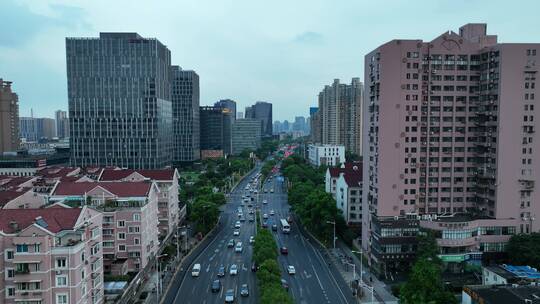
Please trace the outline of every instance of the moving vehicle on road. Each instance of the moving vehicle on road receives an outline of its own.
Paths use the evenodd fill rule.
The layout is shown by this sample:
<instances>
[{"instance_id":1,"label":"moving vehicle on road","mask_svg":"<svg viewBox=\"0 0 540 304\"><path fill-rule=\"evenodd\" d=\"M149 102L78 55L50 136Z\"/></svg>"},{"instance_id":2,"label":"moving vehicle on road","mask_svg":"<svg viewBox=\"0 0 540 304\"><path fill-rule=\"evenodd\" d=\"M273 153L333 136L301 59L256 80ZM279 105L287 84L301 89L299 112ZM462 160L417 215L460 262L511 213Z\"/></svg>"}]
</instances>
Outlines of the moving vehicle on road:
<instances>
[{"instance_id":1,"label":"moving vehicle on road","mask_svg":"<svg viewBox=\"0 0 540 304\"><path fill-rule=\"evenodd\" d=\"M243 251L242 242L238 242L236 245L235 250L236 253L241 253Z\"/></svg>"},{"instance_id":2,"label":"moving vehicle on road","mask_svg":"<svg viewBox=\"0 0 540 304\"><path fill-rule=\"evenodd\" d=\"M273 209L270 211L270 215L273 216L275 215L275 211Z\"/></svg>"},{"instance_id":3,"label":"moving vehicle on road","mask_svg":"<svg viewBox=\"0 0 540 304\"><path fill-rule=\"evenodd\" d=\"M230 267L229 272L231 276L237 275L238 273L238 266L236 264L232 264Z\"/></svg>"},{"instance_id":4,"label":"moving vehicle on road","mask_svg":"<svg viewBox=\"0 0 540 304\"><path fill-rule=\"evenodd\" d=\"M241 296L245 297L249 296L249 291L248 286L247 284L243 284L241 285L240 294Z\"/></svg>"},{"instance_id":5,"label":"moving vehicle on road","mask_svg":"<svg viewBox=\"0 0 540 304\"><path fill-rule=\"evenodd\" d=\"M280 223L282 232L285 233L289 233L290 231L290 225L288 221L284 219L280 219Z\"/></svg>"},{"instance_id":6,"label":"moving vehicle on road","mask_svg":"<svg viewBox=\"0 0 540 304\"><path fill-rule=\"evenodd\" d=\"M287 271L289 275L294 275L296 273L295 268L294 266L290 265L287 267Z\"/></svg>"},{"instance_id":7,"label":"moving vehicle on road","mask_svg":"<svg viewBox=\"0 0 540 304\"><path fill-rule=\"evenodd\" d=\"M235 244L235 241L232 239L230 239L227 245L228 248L233 248Z\"/></svg>"},{"instance_id":8,"label":"moving vehicle on road","mask_svg":"<svg viewBox=\"0 0 540 304\"><path fill-rule=\"evenodd\" d=\"M251 243L249 244L253 244L255 241L254 236L250 236L249 242Z\"/></svg>"},{"instance_id":9,"label":"moving vehicle on road","mask_svg":"<svg viewBox=\"0 0 540 304\"><path fill-rule=\"evenodd\" d=\"M198 277L200 273L201 269L201 264L198 263L194 265L192 269L192 277Z\"/></svg>"},{"instance_id":10,"label":"moving vehicle on road","mask_svg":"<svg viewBox=\"0 0 540 304\"><path fill-rule=\"evenodd\" d=\"M234 230L233 235L235 236L239 236L240 232L239 230Z\"/></svg>"},{"instance_id":11,"label":"moving vehicle on road","mask_svg":"<svg viewBox=\"0 0 540 304\"><path fill-rule=\"evenodd\" d=\"M284 255L287 255L288 253L288 248L284 246L280 248L280 253Z\"/></svg>"},{"instance_id":12,"label":"moving vehicle on road","mask_svg":"<svg viewBox=\"0 0 540 304\"><path fill-rule=\"evenodd\" d=\"M287 291L289 290L289 286L288 282L284 279L281 279L281 286Z\"/></svg>"},{"instance_id":13,"label":"moving vehicle on road","mask_svg":"<svg viewBox=\"0 0 540 304\"><path fill-rule=\"evenodd\" d=\"M274 189L271 189L270 192L273 193L274 193Z\"/></svg>"},{"instance_id":14,"label":"moving vehicle on road","mask_svg":"<svg viewBox=\"0 0 540 304\"><path fill-rule=\"evenodd\" d=\"M225 303L233 303L234 301L234 290L232 289L228 289L225 294Z\"/></svg>"},{"instance_id":15,"label":"moving vehicle on road","mask_svg":"<svg viewBox=\"0 0 540 304\"><path fill-rule=\"evenodd\" d=\"M221 289L221 284L220 280L214 280L212 283L211 287L211 291L214 293L216 293L220 291Z\"/></svg>"},{"instance_id":16,"label":"moving vehicle on road","mask_svg":"<svg viewBox=\"0 0 540 304\"><path fill-rule=\"evenodd\" d=\"M272 231L277 231L278 229L277 230L277 226L278 225L274 224L272 226Z\"/></svg>"},{"instance_id":17,"label":"moving vehicle on road","mask_svg":"<svg viewBox=\"0 0 540 304\"><path fill-rule=\"evenodd\" d=\"M224 277L225 275L225 270L226 272L225 266L221 265L219 269L218 270L217 276L220 277Z\"/></svg>"},{"instance_id":18,"label":"moving vehicle on road","mask_svg":"<svg viewBox=\"0 0 540 304\"><path fill-rule=\"evenodd\" d=\"M263 200L262 204L263 202L263 204L267 204L267 200Z\"/></svg>"},{"instance_id":19,"label":"moving vehicle on road","mask_svg":"<svg viewBox=\"0 0 540 304\"><path fill-rule=\"evenodd\" d=\"M240 221L236 221L235 226L235 228L240 228L241 226L241 222Z\"/></svg>"},{"instance_id":20,"label":"moving vehicle on road","mask_svg":"<svg viewBox=\"0 0 540 304\"><path fill-rule=\"evenodd\" d=\"M263 219L268 219L269 215L268 217L268 214L264 213L263 215Z\"/></svg>"}]
</instances>

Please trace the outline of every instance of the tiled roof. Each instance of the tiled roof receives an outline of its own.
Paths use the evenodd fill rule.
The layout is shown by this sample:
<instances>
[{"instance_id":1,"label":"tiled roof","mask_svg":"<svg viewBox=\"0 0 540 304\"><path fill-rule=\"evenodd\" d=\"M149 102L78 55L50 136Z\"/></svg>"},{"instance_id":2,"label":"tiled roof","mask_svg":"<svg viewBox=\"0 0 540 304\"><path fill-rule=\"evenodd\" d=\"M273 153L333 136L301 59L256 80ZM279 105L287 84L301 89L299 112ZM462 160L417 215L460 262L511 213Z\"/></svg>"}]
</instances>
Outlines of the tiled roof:
<instances>
[{"instance_id":1,"label":"tiled roof","mask_svg":"<svg viewBox=\"0 0 540 304\"><path fill-rule=\"evenodd\" d=\"M67 196L72 195L74 196L79 195L83 195L88 192L97 187L101 187L114 194L119 197L140 197L147 196L151 187L151 183L147 182L67 182L61 181L57 186L53 194L51 195L63 195Z\"/></svg>"},{"instance_id":2,"label":"tiled roof","mask_svg":"<svg viewBox=\"0 0 540 304\"><path fill-rule=\"evenodd\" d=\"M46 225L46 229L54 233L64 230L73 229L81 212L82 208L44 208L40 209L4 209L0 210L0 230L1 230L7 233L12 233L16 232L14 228L14 224L15 222L20 230L24 229L36 222L36 218L41 217Z\"/></svg>"},{"instance_id":3,"label":"tiled roof","mask_svg":"<svg viewBox=\"0 0 540 304\"><path fill-rule=\"evenodd\" d=\"M165 180L173 180L174 176L174 169L149 170L144 170L122 169L118 170L112 169L105 169L101 175L100 180L103 181L118 181L127 177L135 172L139 173L143 176L152 180L162 181Z\"/></svg>"},{"instance_id":4,"label":"tiled roof","mask_svg":"<svg viewBox=\"0 0 540 304\"><path fill-rule=\"evenodd\" d=\"M24 194L29 190L27 188L26 191L9 190L1 191L0 192L0 208L3 208L5 204L6 204L16 198Z\"/></svg>"},{"instance_id":5,"label":"tiled roof","mask_svg":"<svg viewBox=\"0 0 540 304\"><path fill-rule=\"evenodd\" d=\"M355 167L360 169L358 170L361 171L362 171L362 162L348 162L344 163L344 168L340 167L332 167L328 169L331 176L331 177L338 178L340 174L341 173L345 172L348 170L354 170Z\"/></svg>"},{"instance_id":6,"label":"tiled roof","mask_svg":"<svg viewBox=\"0 0 540 304\"><path fill-rule=\"evenodd\" d=\"M37 171L36 170L36 175L45 178L59 178L64 177L76 170L77 170L77 168L67 167L54 166L50 167L46 167Z\"/></svg>"},{"instance_id":7,"label":"tiled roof","mask_svg":"<svg viewBox=\"0 0 540 304\"><path fill-rule=\"evenodd\" d=\"M4 189L8 189L16 188L34 178L29 176L25 177L13 176L0 175L0 188Z\"/></svg>"}]
</instances>

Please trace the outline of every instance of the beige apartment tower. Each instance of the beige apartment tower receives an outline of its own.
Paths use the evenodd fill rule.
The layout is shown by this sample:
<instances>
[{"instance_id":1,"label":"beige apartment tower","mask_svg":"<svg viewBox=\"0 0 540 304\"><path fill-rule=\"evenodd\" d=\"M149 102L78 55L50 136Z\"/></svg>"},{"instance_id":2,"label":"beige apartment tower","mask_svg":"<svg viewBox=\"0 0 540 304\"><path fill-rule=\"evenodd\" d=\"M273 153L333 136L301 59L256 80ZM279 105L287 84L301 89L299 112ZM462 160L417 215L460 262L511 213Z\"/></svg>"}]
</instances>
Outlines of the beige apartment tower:
<instances>
[{"instance_id":1,"label":"beige apartment tower","mask_svg":"<svg viewBox=\"0 0 540 304\"><path fill-rule=\"evenodd\" d=\"M19 118L18 97L16 93L12 92L11 87L11 81L5 81L0 77L0 153L6 152L15 151L19 148L19 127L18 129Z\"/></svg>"}]
</instances>

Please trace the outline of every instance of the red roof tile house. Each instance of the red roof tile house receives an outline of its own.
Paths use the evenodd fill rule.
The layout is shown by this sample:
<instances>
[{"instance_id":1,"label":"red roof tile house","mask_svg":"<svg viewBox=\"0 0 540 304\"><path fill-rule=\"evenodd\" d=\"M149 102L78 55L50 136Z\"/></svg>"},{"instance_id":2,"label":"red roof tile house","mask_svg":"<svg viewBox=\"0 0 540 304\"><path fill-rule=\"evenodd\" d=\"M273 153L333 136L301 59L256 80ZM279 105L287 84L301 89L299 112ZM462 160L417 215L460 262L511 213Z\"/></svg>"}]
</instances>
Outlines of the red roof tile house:
<instances>
[{"instance_id":1,"label":"red roof tile house","mask_svg":"<svg viewBox=\"0 0 540 304\"><path fill-rule=\"evenodd\" d=\"M8 176L0 175L0 209L29 208L38 208L44 205L46 201L46 197L38 193L34 192L32 186L37 177L28 177Z\"/></svg>"},{"instance_id":2,"label":"red roof tile house","mask_svg":"<svg viewBox=\"0 0 540 304\"><path fill-rule=\"evenodd\" d=\"M0 268L3 273L0 279L0 303L103 303L103 256L101 246L102 241L101 228L102 215L98 212L87 207L79 208L70 208L60 205L54 205L48 208L34 209L18 209L0 210L0 252L4 253L0 261Z\"/></svg>"},{"instance_id":3,"label":"red roof tile house","mask_svg":"<svg viewBox=\"0 0 540 304\"><path fill-rule=\"evenodd\" d=\"M158 206L159 214L158 214L160 238L165 239L171 236L175 229L185 219L186 213L186 204L180 206L179 197L179 172L175 169L147 170L117 169L111 168L104 169L99 178L100 181L123 182L139 182L149 180L155 182L159 190L158 199Z\"/></svg>"},{"instance_id":4,"label":"red roof tile house","mask_svg":"<svg viewBox=\"0 0 540 304\"><path fill-rule=\"evenodd\" d=\"M361 167L362 166L362 162L347 162L338 167L329 167L326 172L325 179L325 190L327 193L331 193L334 198L335 198L337 180L338 180L340 173L344 172L345 170L349 170L356 166L356 167L360 166Z\"/></svg>"},{"instance_id":5,"label":"red roof tile house","mask_svg":"<svg viewBox=\"0 0 540 304\"><path fill-rule=\"evenodd\" d=\"M159 247L158 232L158 200L160 192L156 183L150 181L138 182L68 182L60 181L49 198L50 203L61 202L73 206L83 205L91 207L103 213L103 245L104 267L105 273L118 274L125 274L129 272L137 272L146 267L151 260L155 259L155 255Z\"/></svg>"},{"instance_id":6,"label":"red roof tile house","mask_svg":"<svg viewBox=\"0 0 540 304\"><path fill-rule=\"evenodd\" d=\"M350 226L356 226L360 227L362 222L362 181L363 179L362 164L351 166L346 166L339 174L336 184L336 191L335 196L337 208L341 210L346 223Z\"/></svg>"}]
</instances>

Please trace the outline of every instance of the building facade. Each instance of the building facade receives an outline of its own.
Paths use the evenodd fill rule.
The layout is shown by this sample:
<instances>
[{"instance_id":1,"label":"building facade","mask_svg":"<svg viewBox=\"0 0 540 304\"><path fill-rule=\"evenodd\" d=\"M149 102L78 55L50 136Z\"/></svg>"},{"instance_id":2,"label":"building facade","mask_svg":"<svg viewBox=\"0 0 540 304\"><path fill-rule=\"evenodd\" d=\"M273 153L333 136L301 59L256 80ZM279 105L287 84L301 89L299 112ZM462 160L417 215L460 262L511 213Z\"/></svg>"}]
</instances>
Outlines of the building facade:
<instances>
[{"instance_id":1,"label":"building facade","mask_svg":"<svg viewBox=\"0 0 540 304\"><path fill-rule=\"evenodd\" d=\"M257 119L261 121L262 127L262 137L268 137L272 136L272 122L273 124L272 115L272 104L267 102L259 101L250 107L246 107L245 119Z\"/></svg>"},{"instance_id":2,"label":"building facade","mask_svg":"<svg viewBox=\"0 0 540 304\"><path fill-rule=\"evenodd\" d=\"M232 154L237 155L241 153L245 150L250 150L254 151L260 148L261 142L261 125L260 120L254 119L239 119L234 122L232 129Z\"/></svg>"},{"instance_id":3,"label":"building facade","mask_svg":"<svg viewBox=\"0 0 540 304\"><path fill-rule=\"evenodd\" d=\"M199 105L200 101L199 82L199 77L196 72L188 70L183 70L177 66L172 66L171 73L171 94L173 125L173 136L174 154L173 161L177 163L194 161L200 158L200 144Z\"/></svg>"},{"instance_id":4,"label":"building facade","mask_svg":"<svg viewBox=\"0 0 540 304\"><path fill-rule=\"evenodd\" d=\"M413 40L394 40L380 46L365 56L365 72L366 92L364 100L364 171L363 210L372 215L363 217L362 245L372 262L383 269L398 268L402 257L408 257L415 252L405 245L418 230L418 225L436 231L443 261L463 260L453 255L485 259L503 253L506 241L515 233L528 233L539 230L540 222L535 221L535 215L540 214L540 200L534 184L540 171L540 162L535 159L540 145L536 131L534 116L540 111L534 104L538 94L536 81L540 43L497 43L497 37L486 33L486 24L468 24L460 28L459 33L448 31L431 41Z\"/></svg>"},{"instance_id":5,"label":"building facade","mask_svg":"<svg viewBox=\"0 0 540 304\"><path fill-rule=\"evenodd\" d=\"M232 137L231 132L233 121L232 114L228 109L224 109L220 107L204 106L200 108L200 136L201 150L223 150L223 154L227 155L231 154Z\"/></svg>"},{"instance_id":6,"label":"building facade","mask_svg":"<svg viewBox=\"0 0 540 304\"><path fill-rule=\"evenodd\" d=\"M20 137L26 139L24 140L34 142L41 141L48 141L53 139L56 135L56 123L54 119L48 118L21 117L20 117L19 121L20 129Z\"/></svg>"},{"instance_id":7,"label":"building facade","mask_svg":"<svg viewBox=\"0 0 540 304\"><path fill-rule=\"evenodd\" d=\"M218 107L224 109L229 109L227 110L231 113L233 120L237 119L236 101L229 99L223 99L216 102L214 103L214 107ZM240 113L242 112L237 112Z\"/></svg>"},{"instance_id":8,"label":"building facade","mask_svg":"<svg viewBox=\"0 0 540 304\"><path fill-rule=\"evenodd\" d=\"M155 38L144 38L135 33L100 33L99 38L66 38L67 73L70 129L71 163L76 166L117 166L131 168L161 168L171 164L173 152L172 117L170 78L171 55L169 49Z\"/></svg>"},{"instance_id":9,"label":"building facade","mask_svg":"<svg viewBox=\"0 0 540 304\"><path fill-rule=\"evenodd\" d=\"M102 215L98 212L89 208L70 208L60 205L55 205L48 208L32 209L20 209L0 210L0 249L4 256L0 261L0 267L3 273L0 279L0 303L62 303L71 304L84 303L89 304L104 303L102 233L101 235Z\"/></svg>"},{"instance_id":10,"label":"building facade","mask_svg":"<svg viewBox=\"0 0 540 304\"><path fill-rule=\"evenodd\" d=\"M4 80L0 78L0 153L7 152L13 152L18 150L20 141L19 138L19 111L18 98L17 94L12 91L11 86L12 82Z\"/></svg>"},{"instance_id":11,"label":"building facade","mask_svg":"<svg viewBox=\"0 0 540 304\"><path fill-rule=\"evenodd\" d=\"M56 135L59 139L63 139L64 138L69 137L69 121L68 116L66 111L59 110L55 112L55 119Z\"/></svg>"},{"instance_id":12,"label":"building facade","mask_svg":"<svg viewBox=\"0 0 540 304\"><path fill-rule=\"evenodd\" d=\"M103 215L102 233L103 237L103 244L104 272L108 274L123 275L129 272L137 272L143 269L154 260L160 245L158 227L158 212L159 190L156 183L147 181L143 182L85 182L59 181L49 197L49 203L61 202L76 206L87 206L100 211Z\"/></svg>"},{"instance_id":13,"label":"building facade","mask_svg":"<svg viewBox=\"0 0 540 304\"><path fill-rule=\"evenodd\" d=\"M310 144L308 147L308 159L311 165L318 167L322 165L334 167L339 165L345 162L345 147L336 145L320 145Z\"/></svg>"},{"instance_id":14,"label":"building facade","mask_svg":"<svg viewBox=\"0 0 540 304\"><path fill-rule=\"evenodd\" d=\"M317 122L320 124L321 144L344 145L347 151L361 155L362 139L362 107L363 85L358 78L353 78L350 85L340 83L339 79L335 79L332 85L327 85L319 94L319 105L317 113L320 113Z\"/></svg>"},{"instance_id":15,"label":"building facade","mask_svg":"<svg viewBox=\"0 0 540 304\"><path fill-rule=\"evenodd\" d=\"M318 107L310 107L310 137L312 142L315 143L321 143L322 141L322 136L321 115Z\"/></svg>"},{"instance_id":16,"label":"building facade","mask_svg":"<svg viewBox=\"0 0 540 304\"><path fill-rule=\"evenodd\" d=\"M347 166L342 172L340 172L336 182L335 196L337 208L340 210L345 221L349 226L361 227L362 217L362 205L361 201L362 197L362 168L361 164Z\"/></svg>"}]
</instances>

